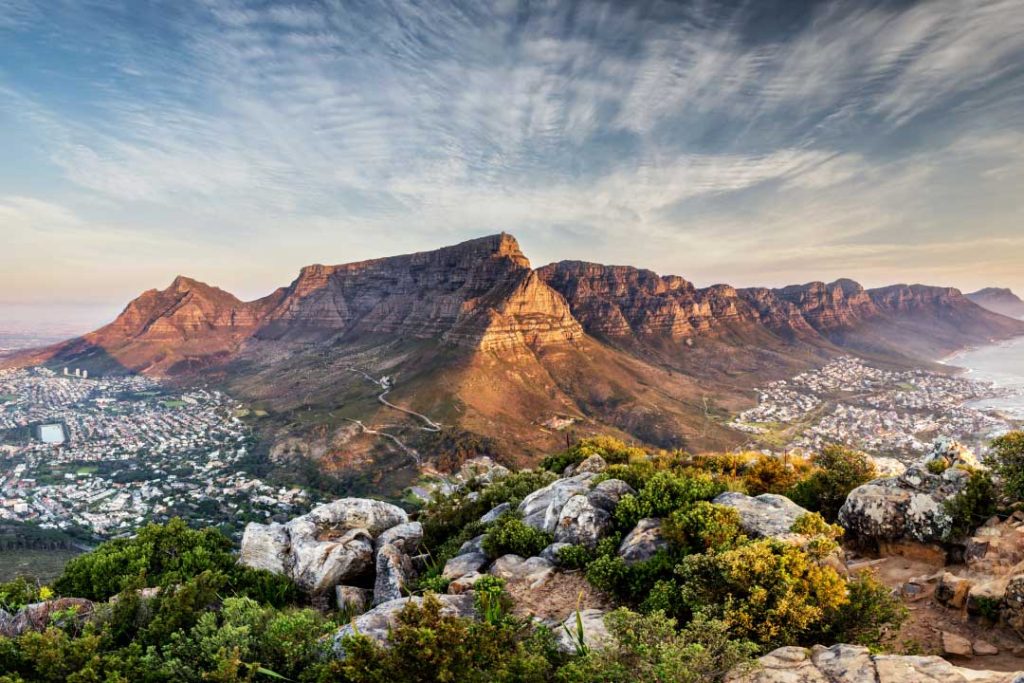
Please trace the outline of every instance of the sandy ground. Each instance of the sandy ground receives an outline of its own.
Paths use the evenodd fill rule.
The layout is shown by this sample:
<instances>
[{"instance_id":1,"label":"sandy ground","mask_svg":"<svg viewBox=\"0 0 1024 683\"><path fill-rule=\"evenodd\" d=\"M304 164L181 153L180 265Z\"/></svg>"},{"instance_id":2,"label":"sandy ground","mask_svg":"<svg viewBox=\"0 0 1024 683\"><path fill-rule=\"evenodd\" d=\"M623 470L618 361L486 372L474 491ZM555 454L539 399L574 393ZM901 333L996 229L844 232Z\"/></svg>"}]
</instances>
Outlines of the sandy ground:
<instances>
[{"instance_id":1,"label":"sandy ground","mask_svg":"<svg viewBox=\"0 0 1024 683\"><path fill-rule=\"evenodd\" d=\"M1024 671L1024 641L1009 628L994 625L975 618L969 618L965 612L944 607L934 599L934 590L943 571L957 571L955 566L945 567L941 561L927 556L911 557L894 555L883 558L858 558L850 564L855 569L860 565L866 565L863 570L870 571L882 582L895 590L901 590L908 581L915 579L926 587L924 592L913 596L904 595L904 601L909 611L909 618L893 637L891 647L896 651L908 654L933 654L942 656L941 632L945 631L965 637L971 641L984 640L999 648L999 654L967 657L946 657L954 664L971 669L1005 671ZM929 581L920 581L924 577L935 577Z\"/></svg>"}]
</instances>

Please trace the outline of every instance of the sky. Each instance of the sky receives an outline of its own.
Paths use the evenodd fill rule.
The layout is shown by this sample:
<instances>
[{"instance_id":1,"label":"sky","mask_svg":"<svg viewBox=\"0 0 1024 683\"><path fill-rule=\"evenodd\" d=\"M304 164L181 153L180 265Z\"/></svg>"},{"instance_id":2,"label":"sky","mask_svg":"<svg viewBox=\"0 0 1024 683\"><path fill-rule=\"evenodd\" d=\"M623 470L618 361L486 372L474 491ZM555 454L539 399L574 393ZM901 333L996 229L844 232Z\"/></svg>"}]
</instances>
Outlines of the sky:
<instances>
[{"instance_id":1,"label":"sky","mask_svg":"<svg viewBox=\"0 0 1024 683\"><path fill-rule=\"evenodd\" d=\"M0 320L96 325L110 318L132 297L184 273L251 300L291 281L304 264L345 262L428 249L503 230L514 234L535 266L564 258L635 265L686 277L698 284L774 285L852 277L871 287L905 281L957 286L967 291L990 285L1024 288L1024 0L653 2L543 2L523 0L308 0L296 3L232 0L0 0Z\"/></svg>"}]
</instances>

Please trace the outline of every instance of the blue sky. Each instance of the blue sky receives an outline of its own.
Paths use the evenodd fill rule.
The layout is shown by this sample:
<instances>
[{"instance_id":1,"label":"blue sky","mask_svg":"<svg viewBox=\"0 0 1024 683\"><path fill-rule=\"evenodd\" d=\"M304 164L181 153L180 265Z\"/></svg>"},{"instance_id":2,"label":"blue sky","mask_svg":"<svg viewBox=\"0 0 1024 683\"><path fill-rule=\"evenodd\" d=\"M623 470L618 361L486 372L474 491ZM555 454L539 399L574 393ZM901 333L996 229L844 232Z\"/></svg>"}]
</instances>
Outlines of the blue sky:
<instances>
[{"instance_id":1,"label":"blue sky","mask_svg":"<svg viewBox=\"0 0 1024 683\"><path fill-rule=\"evenodd\" d=\"M990 284L1024 289L1024 4L1019 0L900 2L565 2L323 1L288 3L235 0L0 0L0 310L47 318L77 307L98 319L111 315L140 290L166 285L181 272L253 299L290 280L305 263L337 263L434 247L502 230L514 233L535 265L566 258L633 264L688 277L699 284L774 285L847 276L871 285L916 280L971 289Z\"/></svg>"}]
</instances>

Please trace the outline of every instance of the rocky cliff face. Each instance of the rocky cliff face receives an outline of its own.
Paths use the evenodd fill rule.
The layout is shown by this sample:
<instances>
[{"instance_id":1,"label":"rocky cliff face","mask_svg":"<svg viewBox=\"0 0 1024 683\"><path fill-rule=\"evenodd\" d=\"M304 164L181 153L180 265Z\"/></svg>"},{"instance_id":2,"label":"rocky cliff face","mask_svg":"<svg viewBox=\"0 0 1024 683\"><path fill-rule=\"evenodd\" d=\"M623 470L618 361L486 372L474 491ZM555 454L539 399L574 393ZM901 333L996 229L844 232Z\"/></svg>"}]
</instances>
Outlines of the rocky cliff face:
<instances>
[{"instance_id":1,"label":"rocky cliff face","mask_svg":"<svg viewBox=\"0 0 1024 683\"><path fill-rule=\"evenodd\" d=\"M482 349L500 349L525 344L569 342L583 333L563 298L537 278L513 237L504 233L433 251L335 266L308 266L285 292L281 302L269 312L256 335L262 339L312 339L361 334L403 335L418 338L437 338L456 345Z\"/></svg>"},{"instance_id":2,"label":"rocky cliff face","mask_svg":"<svg viewBox=\"0 0 1024 683\"><path fill-rule=\"evenodd\" d=\"M1024 302L1008 288L987 288L965 295L971 301L991 311L1014 318L1024 318Z\"/></svg>"}]
</instances>

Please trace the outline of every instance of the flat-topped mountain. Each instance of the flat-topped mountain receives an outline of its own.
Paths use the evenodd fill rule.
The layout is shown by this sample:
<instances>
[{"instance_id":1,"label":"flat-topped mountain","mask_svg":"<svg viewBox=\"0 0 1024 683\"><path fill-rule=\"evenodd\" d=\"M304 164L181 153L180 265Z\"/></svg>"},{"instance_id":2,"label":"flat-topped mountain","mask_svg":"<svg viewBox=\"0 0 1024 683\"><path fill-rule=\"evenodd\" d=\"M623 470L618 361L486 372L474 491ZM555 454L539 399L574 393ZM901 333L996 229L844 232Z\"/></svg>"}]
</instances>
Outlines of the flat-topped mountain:
<instances>
[{"instance_id":1,"label":"flat-topped mountain","mask_svg":"<svg viewBox=\"0 0 1024 683\"><path fill-rule=\"evenodd\" d=\"M966 297L975 303L989 310L1015 318L1024 318L1024 300L1022 300L1008 288L1001 288L989 287L966 295Z\"/></svg>"},{"instance_id":2,"label":"flat-topped mountain","mask_svg":"<svg viewBox=\"0 0 1024 683\"><path fill-rule=\"evenodd\" d=\"M491 446L526 454L551 447L560 437L547 424L574 422L583 431L611 431L665 447L732 446L744 440L713 417L750 405L753 387L851 352L899 364L936 358L965 345L1024 334L1024 323L987 310L951 288L902 285L867 290L850 280L769 288L697 287L686 279L631 267L564 261L534 270L512 235L498 234L431 251L339 265L308 265L290 285L247 303L222 290L181 276L166 289L143 292L109 325L71 341L16 357L10 362L82 367L94 373L139 372L183 382L216 382L270 412L279 435L321 430L325 454L340 448L331 434L345 428L346 453L354 430L376 418L408 423L410 417L379 401L368 379L388 375L395 381L390 399L434 418L458 434L484 438Z\"/></svg>"}]
</instances>

